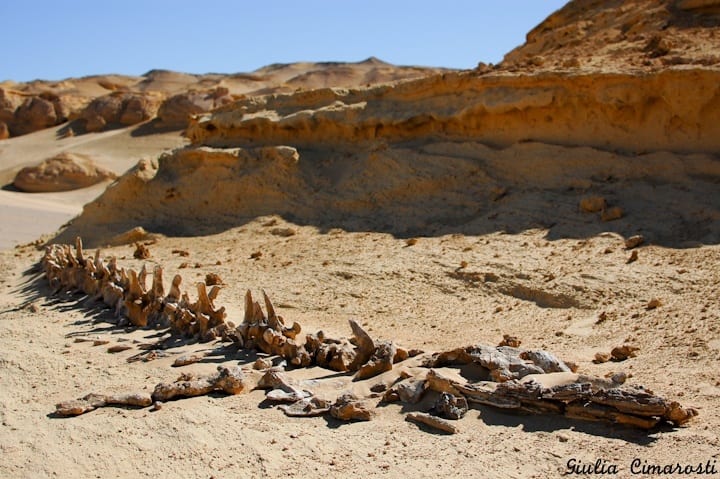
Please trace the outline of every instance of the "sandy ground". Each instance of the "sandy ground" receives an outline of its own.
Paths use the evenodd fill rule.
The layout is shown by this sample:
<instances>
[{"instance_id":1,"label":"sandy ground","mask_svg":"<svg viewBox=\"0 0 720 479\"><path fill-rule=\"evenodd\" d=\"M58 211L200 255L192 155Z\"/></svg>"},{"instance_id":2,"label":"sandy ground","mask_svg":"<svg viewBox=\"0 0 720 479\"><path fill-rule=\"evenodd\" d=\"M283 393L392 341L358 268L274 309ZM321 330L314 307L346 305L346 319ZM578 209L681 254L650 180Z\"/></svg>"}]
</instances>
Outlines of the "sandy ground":
<instances>
[{"instance_id":1,"label":"sandy ground","mask_svg":"<svg viewBox=\"0 0 720 479\"><path fill-rule=\"evenodd\" d=\"M621 237L610 233L587 238L547 240L543 230L528 230L518 234L454 235L420 238L413 246L386 233L332 231L323 234L313 227L287 224L280 218L261 218L221 234L198 238L166 238L150 246L149 266L160 261L170 273L181 271L187 285L202 279L207 272L217 272L226 284L217 302L228 307L230 320L239 317L244 289L266 289L286 319L299 321L307 332L322 329L338 336L348 334L347 319L356 317L376 337L397 339L402 344L432 351L475 343L496 344L504 333L517 334L528 348L545 348L580 365L581 372L598 375L621 370L633 375L630 381L699 409L701 415L686 427L647 433L612 426L583 423L550 416L512 416L487 408L473 409L460 423L461 433L451 436L436 434L404 421L400 405L381 406L372 422L345 424L320 418L291 419L264 403L262 391L230 397L214 396L169 402L159 411L106 408L69 420L53 417L54 403L94 392L117 392L150 389L159 381L175 379L183 371L208 371L220 364L247 364L255 358L222 349L222 344L188 345L168 350L169 356L151 361L126 362L157 336L155 331L130 331L114 327L103 313L83 307L81 298L50 297L43 280L31 271L41 254L30 246L3 252L0 256L0 392L2 477L112 477L174 475L181 477L262 477L275 476L380 477L461 475L471 477L556 477L566 472L570 458L589 464L601 459L620 467L619 477L630 477L629 466L634 457L650 463L693 463L717 460L720 442L717 436L720 344L718 301L720 248L713 246L685 249L641 247L638 261L627 265ZM592 364L593 355L627 341L641 347L638 356L621 363ZM204 362L178 369L169 367L177 354L196 349L216 349ZM119 257L122 265L138 267L129 245L104 251ZM268 222L297 229L297 234L286 238L271 235ZM348 378L329 371L314 373L345 387ZM118 354L107 354L106 347L124 342L133 348ZM548 297L576 303L578 307L548 307ZM109 345L73 341L76 336L108 339ZM476 281L478 274L494 273L500 278L497 282ZM648 300L655 297L662 301L661 308L646 310ZM171 253L172 249L189 250L188 258ZM256 250L263 253L258 261L249 258ZM184 261L192 267L178 269Z\"/></svg>"}]
</instances>

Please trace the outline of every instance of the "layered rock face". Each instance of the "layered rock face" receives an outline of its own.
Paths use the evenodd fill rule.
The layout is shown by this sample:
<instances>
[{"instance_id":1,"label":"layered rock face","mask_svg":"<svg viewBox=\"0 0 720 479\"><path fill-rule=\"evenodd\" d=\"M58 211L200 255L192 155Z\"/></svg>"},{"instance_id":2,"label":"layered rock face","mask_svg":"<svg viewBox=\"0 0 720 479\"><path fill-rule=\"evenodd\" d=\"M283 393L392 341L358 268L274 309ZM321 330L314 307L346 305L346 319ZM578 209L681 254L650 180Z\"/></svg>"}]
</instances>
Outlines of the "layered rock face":
<instances>
[{"instance_id":1,"label":"layered rock face","mask_svg":"<svg viewBox=\"0 0 720 479\"><path fill-rule=\"evenodd\" d=\"M394 86L381 86L360 90L327 89L292 95L272 96L242 100L193 121L187 134L194 144L216 146L289 144L307 146L318 144L342 144L373 141L388 142L427 140L473 141L499 147L530 141L569 146L589 146L605 149L643 152L664 150L683 152L712 152L720 150L720 70L678 69L649 74L605 74L563 73L514 76L503 74L456 73L434 76Z\"/></svg>"}]
</instances>

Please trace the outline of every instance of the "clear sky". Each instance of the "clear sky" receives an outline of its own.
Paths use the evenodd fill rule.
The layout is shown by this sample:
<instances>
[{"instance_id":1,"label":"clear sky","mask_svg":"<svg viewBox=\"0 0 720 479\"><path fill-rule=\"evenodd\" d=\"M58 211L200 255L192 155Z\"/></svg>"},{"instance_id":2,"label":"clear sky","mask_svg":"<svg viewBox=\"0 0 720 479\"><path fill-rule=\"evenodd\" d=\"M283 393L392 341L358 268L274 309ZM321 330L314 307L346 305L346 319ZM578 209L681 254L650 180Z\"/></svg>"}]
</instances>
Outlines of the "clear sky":
<instances>
[{"instance_id":1,"label":"clear sky","mask_svg":"<svg viewBox=\"0 0 720 479\"><path fill-rule=\"evenodd\" d=\"M251 71L268 64L301 61L359 61L372 56L394 64L472 68L479 62L498 63L505 53L524 42L525 34L551 13L565 4L565 0L263 0L63 0L0 0L0 46L0 80L28 81L35 79L57 80L69 77L111 73L138 75L152 69L167 69L193 73L219 72L224 73Z\"/></svg>"}]
</instances>

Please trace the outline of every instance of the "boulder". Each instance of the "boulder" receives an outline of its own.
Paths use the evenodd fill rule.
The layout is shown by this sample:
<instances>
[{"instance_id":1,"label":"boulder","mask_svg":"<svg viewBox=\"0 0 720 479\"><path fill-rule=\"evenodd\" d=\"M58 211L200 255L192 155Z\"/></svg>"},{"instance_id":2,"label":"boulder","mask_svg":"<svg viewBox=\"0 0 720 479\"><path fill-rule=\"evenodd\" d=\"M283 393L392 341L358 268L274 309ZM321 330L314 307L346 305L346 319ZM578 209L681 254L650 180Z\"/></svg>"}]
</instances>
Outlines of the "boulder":
<instances>
[{"instance_id":1,"label":"boulder","mask_svg":"<svg viewBox=\"0 0 720 479\"><path fill-rule=\"evenodd\" d=\"M222 87L218 87L210 90L193 90L175 95L165 100L159 109L157 115L160 120L163 127L172 127L183 128L187 126L190 116L207 112L226 104L230 103L235 100L229 93L229 89Z\"/></svg>"},{"instance_id":2,"label":"boulder","mask_svg":"<svg viewBox=\"0 0 720 479\"><path fill-rule=\"evenodd\" d=\"M80 114L80 118L85 121L85 129L89 132L96 132L103 131L107 126L118 125L133 125L153 118L157 112L162 98L157 95L149 93L137 93L116 92L93 99Z\"/></svg>"},{"instance_id":3,"label":"boulder","mask_svg":"<svg viewBox=\"0 0 720 479\"><path fill-rule=\"evenodd\" d=\"M21 135L29 133L53 126L61 122L58 118L53 102L47 99L37 96L33 96L26 99L18 108L15 112L14 119L14 123L12 128L14 135Z\"/></svg>"},{"instance_id":4,"label":"boulder","mask_svg":"<svg viewBox=\"0 0 720 479\"><path fill-rule=\"evenodd\" d=\"M22 103L24 98L20 94L0 87L0 121L4 122L9 125L14 119L15 112Z\"/></svg>"},{"instance_id":5,"label":"boulder","mask_svg":"<svg viewBox=\"0 0 720 479\"><path fill-rule=\"evenodd\" d=\"M92 159L84 155L64 152L54 157L45 160L36 166L23 168L16 176L12 185L25 192L52 192L73 190L90 186L103 181L117 177L114 173L96 165Z\"/></svg>"}]
</instances>

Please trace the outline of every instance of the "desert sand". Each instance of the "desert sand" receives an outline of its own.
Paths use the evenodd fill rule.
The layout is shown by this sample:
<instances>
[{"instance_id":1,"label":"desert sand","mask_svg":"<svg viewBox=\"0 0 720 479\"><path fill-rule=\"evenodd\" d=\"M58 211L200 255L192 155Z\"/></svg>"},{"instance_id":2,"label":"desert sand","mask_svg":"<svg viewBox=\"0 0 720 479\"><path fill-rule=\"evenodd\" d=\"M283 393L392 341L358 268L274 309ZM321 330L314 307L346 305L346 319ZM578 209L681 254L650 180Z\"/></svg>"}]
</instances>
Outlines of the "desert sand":
<instances>
[{"instance_id":1,"label":"desert sand","mask_svg":"<svg viewBox=\"0 0 720 479\"><path fill-rule=\"evenodd\" d=\"M409 477L556 477L573 473L568 464L605 468L609 477L664 477L641 467L708 464L719 471L720 343L720 71L714 42L720 23L718 2L634 0L618 4L574 0L528 34L528 43L509 53L503 64L462 71L397 68L374 59L356 64L279 64L244 75L194 75L155 71L142 78L112 76L0 87L34 96L51 87L83 101L69 121L0 141L0 247L0 477L9 477ZM55 405L90 394L152 393L156 384L214 372L218 366L242 366L252 378L260 354L235 342L170 334L166 328L135 327L84 295L55 289L39 265L47 244L71 244L81 235L89 258L97 251L127 269L163 267L166 291L174 274L183 275L182 290L197 298L194 286L216 273L222 281L215 302L237 326L243 320L246 291L266 291L287 323L298 322L304 334L321 330L331 337L350 337L349 319L357 321L372 337L430 353L479 344L497 346L506 334L520 339L522 348L548 351L586 376L607 378L624 372L625 386L642 386L699 414L682 425L666 423L645 430L618 424L571 419L559 414L517 414L474 403L450 435L406 420L407 412L428 411L436 395L428 393L420 403L384 402L369 390L379 380L353 381L353 374L318 367L288 368L287 377L333 399L347 389L365 398L374 415L371 421L345 422L329 416L288 418L258 388L233 395L218 393L164 402L157 407L104 407L76 417L60 417ZM228 88L228 99L171 127L152 117L131 125L109 123L96 132L83 132L90 119L80 111L111 87L126 94L151 93L165 98L203 89ZM24 193L9 187L18 171L63 152L86 155L120 179L68 192ZM634 357L598 363L595 356L622 345L638 347ZM411 363L400 362L382 377L390 383ZM174 368L178 357L199 354L198 362ZM136 258L137 241L149 251L145 258Z\"/></svg>"}]
</instances>

